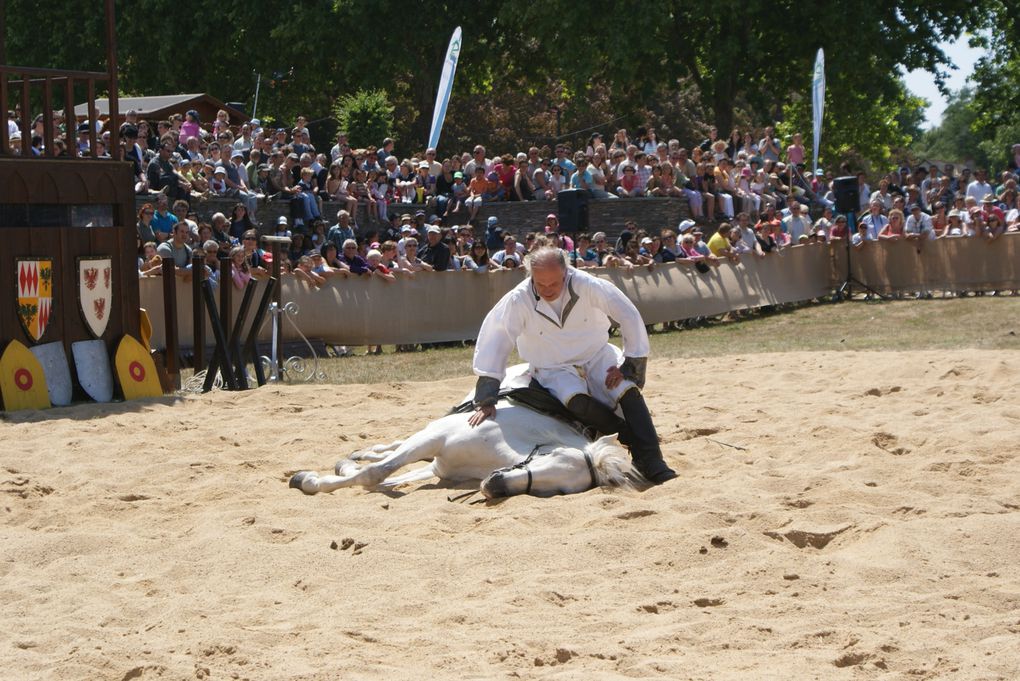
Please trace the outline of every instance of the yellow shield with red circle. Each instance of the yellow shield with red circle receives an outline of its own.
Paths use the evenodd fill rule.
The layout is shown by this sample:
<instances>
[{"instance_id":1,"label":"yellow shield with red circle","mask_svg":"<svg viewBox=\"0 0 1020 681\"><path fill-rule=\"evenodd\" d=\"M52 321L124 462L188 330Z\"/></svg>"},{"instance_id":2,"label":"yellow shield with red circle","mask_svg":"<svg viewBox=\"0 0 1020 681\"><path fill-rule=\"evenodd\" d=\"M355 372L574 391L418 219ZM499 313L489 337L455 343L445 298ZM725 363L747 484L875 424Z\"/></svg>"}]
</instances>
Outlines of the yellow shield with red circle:
<instances>
[{"instance_id":1,"label":"yellow shield with red circle","mask_svg":"<svg viewBox=\"0 0 1020 681\"><path fill-rule=\"evenodd\" d=\"M0 394L3 400L3 406L6 411L13 411L25 409L43 409L51 406L43 367L33 353L23 344L16 340L11 340L0 357Z\"/></svg>"},{"instance_id":2,"label":"yellow shield with red circle","mask_svg":"<svg viewBox=\"0 0 1020 681\"><path fill-rule=\"evenodd\" d=\"M115 370L125 401L145 397L158 397L163 395L162 388L154 361L145 347L137 340L129 335L125 335L118 345L114 360Z\"/></svg>"}]
</instances>

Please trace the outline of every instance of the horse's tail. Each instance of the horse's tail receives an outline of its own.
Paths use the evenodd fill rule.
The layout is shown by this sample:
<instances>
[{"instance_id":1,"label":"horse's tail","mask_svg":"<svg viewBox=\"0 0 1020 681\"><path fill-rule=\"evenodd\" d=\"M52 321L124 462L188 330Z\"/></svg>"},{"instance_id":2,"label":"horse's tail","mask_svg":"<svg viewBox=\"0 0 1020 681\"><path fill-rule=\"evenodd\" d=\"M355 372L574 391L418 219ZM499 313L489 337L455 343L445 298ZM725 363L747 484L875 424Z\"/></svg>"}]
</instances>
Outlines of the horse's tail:
<instances>
[{"instance_id":1,"label":"horse's tail","mask_svg":"<svg viewBox=\"0 0 1020 681\"><path fill-rule=\"evenodd\" d=\"M631 490L645 482L644 478L633 465L628 451L620 445L615 436L605 436L587 445L586 452L592 457L598 485L606 487L616 487Z\"/></svg>"}]
</instances>

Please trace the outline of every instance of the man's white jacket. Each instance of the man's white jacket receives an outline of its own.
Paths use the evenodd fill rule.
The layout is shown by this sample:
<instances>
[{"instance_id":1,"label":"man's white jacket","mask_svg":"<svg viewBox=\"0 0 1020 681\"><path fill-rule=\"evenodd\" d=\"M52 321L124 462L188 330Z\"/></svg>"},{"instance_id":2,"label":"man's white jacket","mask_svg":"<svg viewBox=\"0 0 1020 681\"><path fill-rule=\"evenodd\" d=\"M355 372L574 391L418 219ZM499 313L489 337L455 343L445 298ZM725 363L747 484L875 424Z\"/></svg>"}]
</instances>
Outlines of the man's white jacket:
<instances>
[{"instance_id":1,"label":"man's white jacket","mask_svg":"<svg viewBox=\"0 0 1020 681\"><path fill-rule=\"evenodd\" d=\"M643 358L648 356L650 348L644 323L636 307L614 284L573 268L568 268L563 294L566 298L560 315L536 293L529 277L505 295L488 314L483 322L474 352L473 368L476 375L502 380L510 354L515 344L522 359L534 368L542 369L584 365L608 344L610 318L619 325L624 343L623 354L627 357Z\"/></svg>"}]
</instances>

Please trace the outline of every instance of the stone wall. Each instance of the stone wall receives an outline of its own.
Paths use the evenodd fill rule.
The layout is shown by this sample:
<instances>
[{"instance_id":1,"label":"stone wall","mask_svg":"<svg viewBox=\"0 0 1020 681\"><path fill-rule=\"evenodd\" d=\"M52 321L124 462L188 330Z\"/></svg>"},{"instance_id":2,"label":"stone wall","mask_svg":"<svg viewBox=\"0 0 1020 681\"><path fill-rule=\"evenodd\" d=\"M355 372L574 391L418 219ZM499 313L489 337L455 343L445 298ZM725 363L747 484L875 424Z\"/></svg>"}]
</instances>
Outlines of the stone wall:
<instances>
[{"instance_id":1,"label":"stone wall","mask_svg":"<svg viewBox=\"0 0 1020 681\"><path fill-rule=\"evenodd\" d=\"M690 217L690 211L686 197L680 198L645 198L590 200L589 205L589 232L604 231L611 237L617 236L628 220L634 220L640 228L657 232L667 227L675 229L679 222ZM544 227L546 214L557 212L557 202L533 201L529 202L501 202L486 204L481 208L475 227L482 231L489 216L498 216L500 227L520 236L529 231L539 231ZM279 215L290 216L289 202L285 201L260 202L257 216L264 232L271 231ZM207 221L216 211L228 215L237 201L225 199L209 199L202 201L193 201L192 207L202 221ZM418 210L428 211L427 206L415 204L391 204L390 213L414 213ZM336 213L343 205L335 202L325 202L322 212L329 224L334 224ZM444 224L451 225L465 224L467 217L466 212L447 216ZM362 229L377 225L370 221L363 206L359 209L358 224ZM137 203L139 207L151 199L138 196Z\"/></svg>"}]
</instances>

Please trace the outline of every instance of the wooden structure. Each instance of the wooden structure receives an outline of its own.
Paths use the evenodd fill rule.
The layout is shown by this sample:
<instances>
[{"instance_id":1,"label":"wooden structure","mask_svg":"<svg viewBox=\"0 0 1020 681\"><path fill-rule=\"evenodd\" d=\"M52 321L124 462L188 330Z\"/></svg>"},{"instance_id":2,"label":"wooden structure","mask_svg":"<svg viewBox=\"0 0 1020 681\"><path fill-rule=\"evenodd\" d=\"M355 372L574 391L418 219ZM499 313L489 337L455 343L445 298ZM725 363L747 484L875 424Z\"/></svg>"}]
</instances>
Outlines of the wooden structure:
<instances>
[{"instance_id":1,"label":"wooden structure","mask_svg":"<svg viewBox=\"0 0 1020 681\"><path fill-rule=\"evenodd\" d=\"M68 131L68 155L56 157L53 125L45 125L45 154L36 157L31 150L31 132L25 129L16 154L9 153L7 125L0 125L0 280L0 348L15 339L28 346L60 340L70 359L72 342L101 338L111 355L125 333L139 338L140 328L136 225L132 165L126 162L78 157L73 126ZM117 113L117 67L114 24L114 0L105 0L108 72L89 72L9 66L0 48L0 100L7 106L16 94L24 127L31 123L33 99L40 102L44 121L53 121L55 89L63 89L63 108L72 111L75 87L85 85L90 106L94 106L96 83L106 83L112 113ZM36 286L34 302L26 298L34 274L47 286ZM96 129L90 126L90 155L96 157ZM117 128L111 129L111 149L119 148ZM26 318L33 305L41 309L27 325Z\"/></svg>"},{"instance_id":2,"label":"wooden structure","mask_svg":"<svg viewBox=\"0 0 1020 681\"><path fill-rule=\"evenodd\" d=\"M98 108L99 116L107 116L107 129L111 129L114 120L119 124L123 122L124 113L132 110L136 111L139 119L147 120L154 125L156 121L168 119L170 115L175 113L182 114L191 109L196 111L204 125L208 125L215 120L218 111L223 110L227 112L230 126L238 127L249 119L246 114L205 93L157 96L127 97L119 99L119 114L115 116L110 115L110 102L106 99L97 99L91 109L87 103L79 104L74 108L76 119L81 120L91 117L91 112Z\"/></svg>"}]
</instances>

